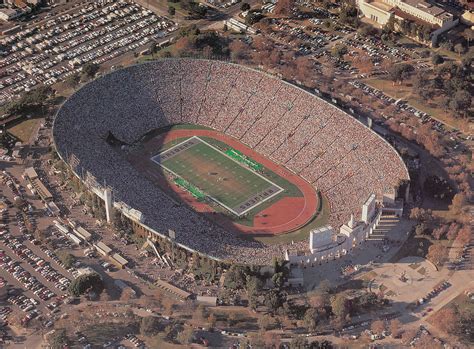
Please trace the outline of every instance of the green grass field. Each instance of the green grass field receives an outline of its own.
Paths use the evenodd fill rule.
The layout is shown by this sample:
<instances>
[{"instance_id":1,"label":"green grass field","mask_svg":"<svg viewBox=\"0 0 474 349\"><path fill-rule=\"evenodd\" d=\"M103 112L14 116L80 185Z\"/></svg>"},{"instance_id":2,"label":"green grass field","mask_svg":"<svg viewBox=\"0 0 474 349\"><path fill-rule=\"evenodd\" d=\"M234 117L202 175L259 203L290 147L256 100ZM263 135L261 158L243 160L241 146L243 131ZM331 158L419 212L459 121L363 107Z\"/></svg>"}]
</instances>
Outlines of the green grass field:
<instances>
[{"instance_id":1,"label":"green grass field","mask_svg":"<svg viewBox=\"0 0 474 349\"><path fill-rule=\"evenodd\" d=\"M167 170L191 183L228 210L237 215L241 215L273 197L277 197L283 189L279 186L263 176L240 164L226 155L219 149L197 137L193 137L197 143L167 158L163 156L173 148L169 148L159 154L164 157L159 160L153 160Z\"/></svg>"},{"instance_id":2,"label":"green grass field","mask_svg":"<svg viewBox=\"0 0 474 349\"><path fill-rule=\"evenodd\" d=\"M41 120L33 118L31 119L25 119L8 128L8 130L13 136L17 138L21 141L24 142L28 142L35 129L40 121Z\"/></svg>"}]
</instances>

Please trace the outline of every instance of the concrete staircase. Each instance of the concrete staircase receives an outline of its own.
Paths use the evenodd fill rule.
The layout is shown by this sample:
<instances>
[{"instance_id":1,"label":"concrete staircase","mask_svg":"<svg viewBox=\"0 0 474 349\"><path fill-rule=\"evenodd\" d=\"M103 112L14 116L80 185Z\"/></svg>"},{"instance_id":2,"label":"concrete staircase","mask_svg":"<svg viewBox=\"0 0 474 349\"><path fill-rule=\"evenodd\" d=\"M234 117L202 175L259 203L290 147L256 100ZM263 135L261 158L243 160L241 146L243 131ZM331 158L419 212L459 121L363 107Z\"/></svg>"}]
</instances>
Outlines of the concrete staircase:
<instances>
[{"instance_id":1,"label":"concrete staircase","mask_svg":"<svg viewBox=\"0 0 474 349\"><path fill-rule=\"evenodd\" d=\"M397 216L393 215L382 215L380 218L379 222L376 226L373 231L370 235L367 240L382 240L389 237L389 234L392 229L396 227L400 220Z\"/></svg>"}]
</instances>

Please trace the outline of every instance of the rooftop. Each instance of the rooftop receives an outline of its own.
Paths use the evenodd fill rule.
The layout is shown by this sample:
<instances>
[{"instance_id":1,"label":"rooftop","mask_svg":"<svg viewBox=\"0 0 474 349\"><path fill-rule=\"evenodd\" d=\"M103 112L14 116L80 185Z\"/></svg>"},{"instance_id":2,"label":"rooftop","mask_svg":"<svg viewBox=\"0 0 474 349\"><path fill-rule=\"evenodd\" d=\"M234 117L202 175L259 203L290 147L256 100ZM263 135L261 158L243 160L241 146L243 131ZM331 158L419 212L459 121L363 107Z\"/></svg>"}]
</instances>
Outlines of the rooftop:
<instances>
[{"instance_id":1,"label":"rooftop","mask_svg":"<svg viewBox=\"0 0 474 349\"><path fill-rule=\"evenodd\" d=\"M328 225L326 226L310 231L310 249L313 253L313 251L318 251L327 246L335 242L333 238L334 234L333 227Z\"/></svg>"},{"instance_id":2,"label":"rooftop","mask_svg":"<svg viewBox=\"0 0 474 349\"><path fill-rule=\"evenodd\" d=\"M385 3L384 2L375 0L375 1L368 2L371 3L369 4L375 7L384 11L390 11L393 7L392 5Z\"/></svg>"},{"instance_id":3,"label":"rooftop","mask_svg":"<svg viewBox=\"0 0 474 349\"><path fill-rule=\"evenodd\" d=\"M427 2L422 0L403 0L406 4L410 5L434 16L438 16L446 11L440 7Z\"/></svg>"}]
</instances>

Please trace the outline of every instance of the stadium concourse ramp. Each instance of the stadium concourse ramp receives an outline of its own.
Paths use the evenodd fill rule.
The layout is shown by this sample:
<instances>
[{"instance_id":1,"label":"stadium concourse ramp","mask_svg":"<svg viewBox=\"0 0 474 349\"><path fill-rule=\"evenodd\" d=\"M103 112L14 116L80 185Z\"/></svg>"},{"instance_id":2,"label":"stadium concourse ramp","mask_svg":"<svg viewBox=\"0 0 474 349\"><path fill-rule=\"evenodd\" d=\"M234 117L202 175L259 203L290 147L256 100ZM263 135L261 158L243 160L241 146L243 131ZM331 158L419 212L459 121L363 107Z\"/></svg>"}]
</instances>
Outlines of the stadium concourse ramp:
<instances>
[{"instance_id":1,"label":"stadium concourse ramp","mask_svg":"<svg viewBox=\"0 0 474 349\"><path fill-rule=\"evenodd\" d=\"M399 216L393 215L381 215L378 223L372 231L367 240L378 240L382 241L390 237L390 232L397 227L400 220Z\"/></svg>"}]
</instances>

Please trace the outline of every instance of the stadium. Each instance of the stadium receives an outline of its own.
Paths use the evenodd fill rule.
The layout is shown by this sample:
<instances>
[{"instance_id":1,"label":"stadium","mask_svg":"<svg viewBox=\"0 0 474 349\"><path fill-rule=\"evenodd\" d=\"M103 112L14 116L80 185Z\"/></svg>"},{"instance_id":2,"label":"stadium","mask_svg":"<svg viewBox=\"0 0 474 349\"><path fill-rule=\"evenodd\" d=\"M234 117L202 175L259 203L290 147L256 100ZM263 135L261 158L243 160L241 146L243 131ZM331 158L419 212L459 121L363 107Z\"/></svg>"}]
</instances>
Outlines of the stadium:
<instances>
[{"instance_id":1,"label":"stadium","mask_svg":"<svg viewBox=\"0 0 474 349\"><path fill-rule=\"evenodd\" d=\"M54 142L59 155L90 190L104 200L109 221L113 207L134 222L135 226L154 239L172 239L178 245L190 251L195 251L216 259L236 262L263 264L291 249L302 247L306 242L281 239L273 243L255 238L260 236L279 237L300 232L307 237L310 229L324 224L337 228L342 226L353 216L360 216L369 197L375 197L379 206L385 204L387 208L399 199L401 184L409 181L407 169L396 151L382 138L351 116L312 94L271 75L239 65L218 61L191 59L166 59L129 67L103 76L84 86L67 100L58 111L53 128Z\"/></svg>"}]
</instances>

